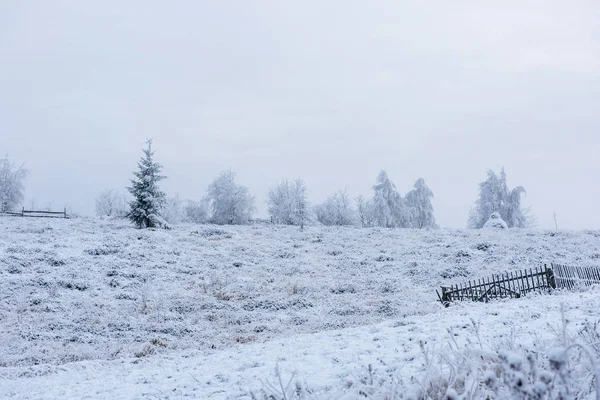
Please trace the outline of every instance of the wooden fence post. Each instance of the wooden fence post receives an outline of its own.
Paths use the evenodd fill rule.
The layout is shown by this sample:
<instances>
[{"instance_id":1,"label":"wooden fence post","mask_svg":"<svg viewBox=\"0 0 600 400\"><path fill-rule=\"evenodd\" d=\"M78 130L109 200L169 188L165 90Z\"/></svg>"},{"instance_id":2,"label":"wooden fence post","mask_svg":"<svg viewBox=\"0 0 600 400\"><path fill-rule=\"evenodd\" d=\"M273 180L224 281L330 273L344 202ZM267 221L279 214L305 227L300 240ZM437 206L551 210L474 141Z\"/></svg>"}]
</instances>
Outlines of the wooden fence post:
<instances>
[{"instance_id":1,"label":"wooden fence post","mask_svg":"<svg viewBox=\"0 0 600 400\"><path fill-rule=\"evenodd\" d=\"M554 273L553 268L550 268L546 265L545 264L547 281L550 288L555 289L556 289L556 285Z\"/></svg>"}]
</instances>

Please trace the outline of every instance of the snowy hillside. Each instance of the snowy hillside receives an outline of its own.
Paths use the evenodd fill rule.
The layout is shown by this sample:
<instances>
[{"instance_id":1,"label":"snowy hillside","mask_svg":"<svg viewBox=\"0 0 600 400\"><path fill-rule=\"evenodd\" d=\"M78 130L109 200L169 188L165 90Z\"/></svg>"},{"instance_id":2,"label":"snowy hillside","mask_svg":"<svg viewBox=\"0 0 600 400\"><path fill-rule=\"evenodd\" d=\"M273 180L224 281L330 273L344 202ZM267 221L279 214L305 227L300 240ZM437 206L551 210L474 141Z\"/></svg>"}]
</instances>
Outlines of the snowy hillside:
<instances>
[{"instance_id":1,"label":"snowy hillside","mask_svg":"<svg viewBox=\"0 0 600 400\"><path fill-rule=\"evenodd\" d=\"M216 398L227 398L227 391L260 385L254 378L272 371L277 361L291 360L285 367L313 372L314 383L324 382L319 391L328 392L342 384L349 369L361 367L403 349L407 369L417 371L422 366L416 359L419 339L440 339L449 325L467 326L471 316L496 320L498 304L471 304L442 309L434 292L439 286L508 270L533 267L552 262L573 265L600 265L600 232L465 231L434 230L430 231L310 227L301 233L298 228L260 225L231 227L188 225L169 231L139 231L122 222L86 220L38 220L3 218L0 224L0 377L6 378L3 395L26 396L28 384L44 386L56 373L59 380L74 373L81 378L68 396L79 398L86 388L86 380L109 373L125 377L129 386L160 380L159 388L178 388L169 398L181 397L205 386L218 388ZM542 335L545 323L556 320L560 301L570 302L581 318L594 318L598 299L589 293L522 299L499 315L505 328L494 330L491 335L507 334L508 326L518 327L535 319ZM112 397L96 381L97 397ZM346 366L344 372L329 365L337 359ZM171 385L163 382L170 373L177 381ZM125 386L120 398L131 398ZM26 376L45 375L30 381Z\"/></svg>"}]
</instances>

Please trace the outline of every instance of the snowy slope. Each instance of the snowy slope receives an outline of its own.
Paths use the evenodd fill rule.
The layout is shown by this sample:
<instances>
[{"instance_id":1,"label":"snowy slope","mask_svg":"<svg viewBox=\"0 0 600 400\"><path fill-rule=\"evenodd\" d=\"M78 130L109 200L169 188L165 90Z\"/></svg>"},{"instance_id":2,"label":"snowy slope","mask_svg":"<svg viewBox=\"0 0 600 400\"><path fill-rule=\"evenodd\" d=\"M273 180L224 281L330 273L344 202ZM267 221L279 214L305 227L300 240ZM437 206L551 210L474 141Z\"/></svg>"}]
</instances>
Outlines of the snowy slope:
<instances>
[{"instance_id":1,"label":"snowy slope","mask_svg":"<svg viewBox=\"0 0 600 400\"><path fill-rule=\"evenodd\" d=\"M364 346L375 354L388 353L395 340L404 343L407 326L390 327L399 321L409 321L432 338L446 331L445 312L455 321L461 311L468 322L467 310L480 309L484 315L497 308L491 305L472 305L442 310L434 292L438 286L508 270L533 267L550 262L574 265L600 265L600 232L464 231L427 231L308 227L304 232L292 227L264 226L228 227L182 225L170 231L139 231L122 222L87 220L37 220L6 218L0 220L0 376L7 378L2 385L5 394L35 393L37 381L41 387L62 376L80 376L68 385L59 385L58 390L72 390L76 399L88 387L99 385L97 390L130 390L140 396L146 379L160 389L179 388L190 378L193 390L205 390L198 380L215 372L207 388L218 387L227 392L258 384L255 378L269 376L278 358L290 358L289 368L317 376L320 389L338 388L349 371L325 361L333 353L346 354L332 343L348 349L347 368L365 368ZM503 315L506 320L517 324L532 321L527 315ZM51 375L24 380L12 380L21 375L35 375L45 371ZM519 300L523 307L542 307L539 300ZM372 342L372 328L386 331L382 338ZM114 377L119 377L117 388L108 388ZM556 310L558 300L552 300L547 309ZM385 345L379 353L375 349L381 339ZM313 365L324 365L324 370L315 370ZM167 376L178 377L170 384Z\"/></svg>"},{"instance_id":2,"label":"snowy slope","mask_svg":"<svg viewBox=\"0 0 600 400\"><path fill-rule=\"evenodd\" d=\"M87 361L68 364L59 367L47 366L5 368L1 373L0 397L22 399L74 399L93 398L116 399L158 398L163 399L195 398L202 399L249 399L252 391L258 394L263 382L277 383L274 371L278 364L285 382L296 372L294 380L320 398L338 398L366 375L369 363L373 366L375 378L393 376L408 382L413 378L419 379L424 370L424 357L419 345L421 340L428 351L441 351L451 343L449 329L459 345L475 339L471 318L482 324L481 339L485 347L493 350L510 345L547 348L557 345L559 341L560 304L565 303L572 332L579 330L585 322L599 319L600 297L594 292L580 294L562 294L486 304L461 305L437 311L428 315L397 319L370 326L309 334L295 335L289 338L245 345L236 344L228 349L205 356L197 351L180 351L144 359L127 359L111 361Z\"/></svg>"}]
</instances>

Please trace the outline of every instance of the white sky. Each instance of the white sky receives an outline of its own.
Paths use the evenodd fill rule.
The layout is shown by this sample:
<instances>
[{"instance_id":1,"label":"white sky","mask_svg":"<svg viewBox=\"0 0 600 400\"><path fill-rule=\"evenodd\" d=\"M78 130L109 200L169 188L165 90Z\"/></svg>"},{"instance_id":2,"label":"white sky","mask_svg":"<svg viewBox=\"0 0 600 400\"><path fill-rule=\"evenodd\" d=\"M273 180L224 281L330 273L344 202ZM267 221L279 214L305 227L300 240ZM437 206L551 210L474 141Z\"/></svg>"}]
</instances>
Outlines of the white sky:
<instances>
[{"instance_id":1,"label":"white sky","mask_svg":"<svg viewBox=\"0 0 600 400\"><path fill-rule=\"evenodd\" d=\"M146 137L154 137L158 160L165 165L165 191L191 199L203 197L210 182L221 170L231 167L255 195L262 214L267 190L277 179L301 177L307 182L310 200L315 204L337 189L346 187L352 195L367 194L380 169L385 169L403 194L419 176L424 178L435 193L436 215L440 226L463 227L487 169L506 167L510 186L524 185L529 193L526 199L543 228L553 227L552 213L556 209L560 228L599 228L600 172L600 1L549 1L356 1L352 0L254 1L24 1L0 2L0 151L28 165L27 196L42 207L52 200L56 209L68 204L85 213L92 213L96 195L105 188L125 188Z\"/></svg>"}]
</instances>

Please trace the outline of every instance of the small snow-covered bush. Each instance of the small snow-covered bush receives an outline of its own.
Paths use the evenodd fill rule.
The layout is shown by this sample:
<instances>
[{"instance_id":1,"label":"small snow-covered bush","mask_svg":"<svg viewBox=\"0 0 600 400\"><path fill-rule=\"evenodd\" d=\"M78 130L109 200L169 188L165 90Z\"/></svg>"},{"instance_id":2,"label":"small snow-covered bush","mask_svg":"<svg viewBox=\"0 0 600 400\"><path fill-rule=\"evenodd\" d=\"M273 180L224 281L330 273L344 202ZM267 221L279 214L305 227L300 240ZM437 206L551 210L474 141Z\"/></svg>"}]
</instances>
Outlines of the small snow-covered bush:
<instances>
[{"instance_id":1,"label":"small snow-covered bush","mask_svg":"<svg viewBox=\"0 0 600 400\"><path fill-rule=\"evenodd\" d=\"M490 216L488 220L483 226L484 229L508 229L508 227L507 223L503 220L498 212L493 212Z\"/></svg>"}]
</instances>

